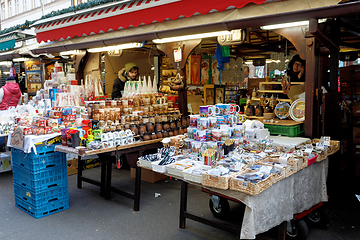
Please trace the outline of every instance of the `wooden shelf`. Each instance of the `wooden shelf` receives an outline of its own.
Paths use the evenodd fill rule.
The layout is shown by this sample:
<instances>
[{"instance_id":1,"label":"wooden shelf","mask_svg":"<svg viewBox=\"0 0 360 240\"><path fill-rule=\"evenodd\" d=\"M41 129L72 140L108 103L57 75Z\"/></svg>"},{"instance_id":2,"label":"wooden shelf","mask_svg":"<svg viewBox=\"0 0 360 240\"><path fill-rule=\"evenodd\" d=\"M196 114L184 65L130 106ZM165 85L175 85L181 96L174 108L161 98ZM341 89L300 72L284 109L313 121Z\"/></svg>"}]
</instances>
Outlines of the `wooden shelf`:
<instances>
[{"instance_id":1,"label":"wooden shelf","mask_svg":"<svg viewBox=\"0 0 360 240\"><path fill-rule=\"evenodd\" d=\"M289 99L278 99L279 102L291 102L291 100ZM260 101L260 98L256 98L252 97L251 100L256 101Z\"/></svg>"},{"instance_id":2,"label":"wooden shelf","mask_svg":"<svg viewBox=\"0 0 360 240\"><path fill-rule=\"evenodd\" d=\"M283 93L283 91L281 90L258 90L259 93Z\"/></svg>"},{"instance_id":3,"label":"wooden shelf","mask_svg":"<svg viewBox=\"0 0 360 240\"><path fill-rule=\"evenodd\" d=\"M277 85L281 84L281 81L277 82L259 82L259 86L262 85ZM302 82L291 82L291 84L298 85L296 84L303 85L306 83Z\"/></svg>"}]
</instances>

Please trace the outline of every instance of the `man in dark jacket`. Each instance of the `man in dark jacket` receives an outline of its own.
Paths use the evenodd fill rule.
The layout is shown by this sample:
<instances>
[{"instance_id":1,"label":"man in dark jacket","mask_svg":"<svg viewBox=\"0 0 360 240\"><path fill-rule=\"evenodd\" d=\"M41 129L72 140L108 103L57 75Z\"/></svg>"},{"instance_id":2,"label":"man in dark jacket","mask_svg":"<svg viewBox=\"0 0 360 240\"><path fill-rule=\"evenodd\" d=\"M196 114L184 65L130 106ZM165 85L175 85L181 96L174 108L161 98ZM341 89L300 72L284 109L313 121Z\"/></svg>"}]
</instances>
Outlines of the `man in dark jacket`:
<instances>
[{"instance_id":1,"label":"man in dark jacket","mask_svg":"<svg viewBox=\"0 0 360 240\"><path fill-rule=\"evenodd\" d=\"M124 90L126 80L127 81L137 81L139 78L139 70L138 66L135 63L131 62L124 65L126 66L118 72L118 77L114 81L112 93L112 99L117 98L121 98Z\"/></svg>"}]
</instances>

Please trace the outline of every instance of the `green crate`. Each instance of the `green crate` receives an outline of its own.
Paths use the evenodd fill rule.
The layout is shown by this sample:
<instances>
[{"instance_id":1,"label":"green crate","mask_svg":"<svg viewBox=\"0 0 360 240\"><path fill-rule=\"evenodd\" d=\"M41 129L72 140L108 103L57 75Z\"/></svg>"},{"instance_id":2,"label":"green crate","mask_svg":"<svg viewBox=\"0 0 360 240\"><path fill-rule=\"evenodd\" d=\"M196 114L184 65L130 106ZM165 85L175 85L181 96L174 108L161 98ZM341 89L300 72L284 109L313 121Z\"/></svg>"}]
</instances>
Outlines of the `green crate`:
<instances>
[{"instance_id":1,"label":"green crate","mask_svg":"<svg viewBox=\"0 0 360 240\"><path fill-rule=\"evenodd\" d=\"M291 126L273 125L268 124L264 124L264 127L268 129L271 135L279 135L291 137L294 137L302 135L304 132L304 123L302 123L297 125Z\"/></svg>"},{"instance_id":2,"label":"green crate","mask_svg":"<svg viewBox=\"0 0 360 240\"><path fill-rule=\"evenodd\" d=\"M246 105L246 103L247 99L245 98L240 98L239 101L239 105Z\"/></svg>"}]
</instances>

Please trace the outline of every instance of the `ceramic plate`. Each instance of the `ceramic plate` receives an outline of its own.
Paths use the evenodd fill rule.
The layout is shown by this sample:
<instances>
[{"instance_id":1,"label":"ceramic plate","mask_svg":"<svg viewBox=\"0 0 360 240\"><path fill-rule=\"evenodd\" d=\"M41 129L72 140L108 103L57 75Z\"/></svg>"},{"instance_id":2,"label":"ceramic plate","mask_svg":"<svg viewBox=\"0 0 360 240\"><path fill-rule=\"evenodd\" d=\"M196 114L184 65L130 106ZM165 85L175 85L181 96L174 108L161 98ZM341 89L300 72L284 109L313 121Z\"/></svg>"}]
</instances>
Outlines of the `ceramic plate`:
<instances>
[{"instance_id":1,"label":"ceramic plate","mask_svg":"<svg viewBox=\"0 0 360 240\"><path fill-rule=\"evenodd\" d=\"M289 112L290 106L287 102L281 102L277 104L275 108L275 115L280 119L285 119L289 116Z\"/></svg>"},{"instance_id":2,"label":"ceramic plate","mask_svg":"<svg viewBox=\"0 0 360 240\"><path fill-rule=\"evenodd\" d=\"M303 99L298 99L292 103L290 109L290 116L294 121L301 122L305 120L305 100Z\"/></svg>"}]
</instances>

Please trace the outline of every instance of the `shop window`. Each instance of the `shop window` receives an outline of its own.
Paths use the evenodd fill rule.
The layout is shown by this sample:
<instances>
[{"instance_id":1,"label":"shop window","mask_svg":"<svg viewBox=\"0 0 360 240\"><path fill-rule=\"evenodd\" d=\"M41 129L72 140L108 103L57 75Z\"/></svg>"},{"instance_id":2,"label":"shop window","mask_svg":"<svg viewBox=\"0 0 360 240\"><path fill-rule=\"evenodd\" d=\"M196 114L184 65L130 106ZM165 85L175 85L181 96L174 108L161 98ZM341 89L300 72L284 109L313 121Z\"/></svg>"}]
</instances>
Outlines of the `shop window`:
<instances>
[{"instance_id":1,"label":"shop window","mask_svg":"<svg viewBox=\"0 0 360 240\"><path fill-rule=\"evenodd\" d=\"M8 2L9 10L9 15L8 13L9 17L12 17L13 13L13 10L12 1L10 1Z\"/></svg>"},{"instance_id":2,"label":"shop window","mask_svg":"<svg viewBox=\"0 0 360 240\"><path fill-rule=\"evenodd\" d=\"M5 18L5 4L3 4L5 3L1 4L1 19L4 20Z\"/></svg>"}]
</instances>

